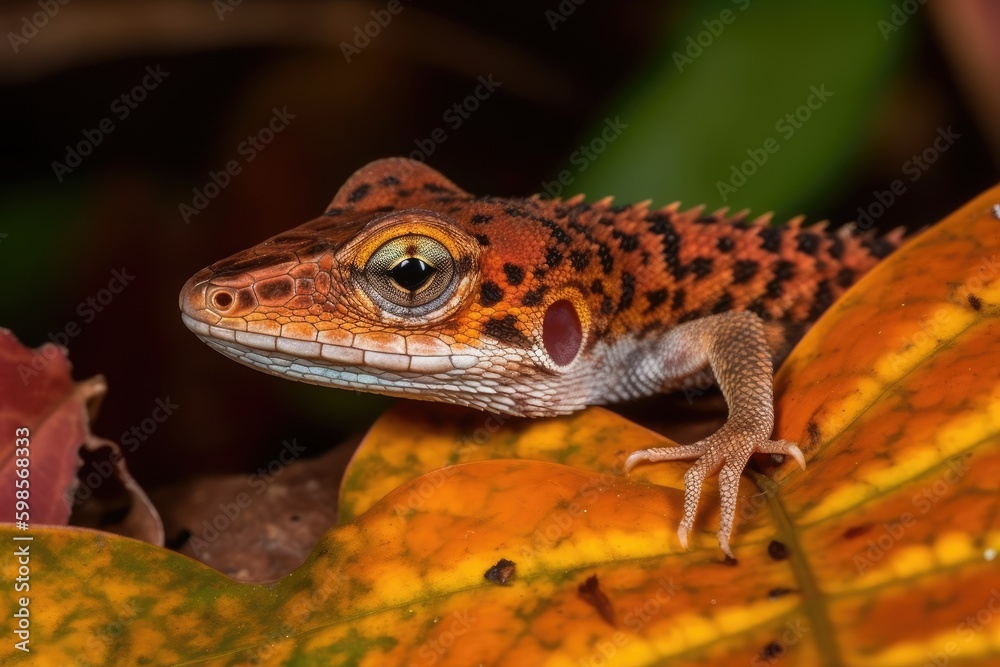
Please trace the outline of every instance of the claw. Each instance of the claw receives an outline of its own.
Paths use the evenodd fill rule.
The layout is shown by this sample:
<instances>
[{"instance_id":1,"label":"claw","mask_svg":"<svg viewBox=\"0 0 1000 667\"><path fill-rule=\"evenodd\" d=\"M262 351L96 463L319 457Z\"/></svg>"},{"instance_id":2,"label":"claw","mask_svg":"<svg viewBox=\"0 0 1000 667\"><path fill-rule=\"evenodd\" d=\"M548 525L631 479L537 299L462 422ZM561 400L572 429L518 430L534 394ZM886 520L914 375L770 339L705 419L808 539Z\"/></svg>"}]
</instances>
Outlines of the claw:
<instances>
[{"instance_id":1,"label":"claw","mask_svg":"<svg viewBox=\"0 0 1000 667\"><path fill-rule=\"evenodd\" d=\"M689 534L692 530L703 480L722 464L723 468L719 485L722 496L720 524L718 533L719 547L730 558L736 559L730 547L730 537L735 521L736 500L741 471L753 452L789 455L804 469L807 465L803 453L796 444L785 440L773 441L754 438L736 438L723 436L718 433L698 443L674 447L645 449L636 451L629 455L624 463L627 473L644 460L652 462L698 458L685 475L685 492L684 513L679 525L677 534L681 547L687 550Z\"/></svg>"}]
</instances>

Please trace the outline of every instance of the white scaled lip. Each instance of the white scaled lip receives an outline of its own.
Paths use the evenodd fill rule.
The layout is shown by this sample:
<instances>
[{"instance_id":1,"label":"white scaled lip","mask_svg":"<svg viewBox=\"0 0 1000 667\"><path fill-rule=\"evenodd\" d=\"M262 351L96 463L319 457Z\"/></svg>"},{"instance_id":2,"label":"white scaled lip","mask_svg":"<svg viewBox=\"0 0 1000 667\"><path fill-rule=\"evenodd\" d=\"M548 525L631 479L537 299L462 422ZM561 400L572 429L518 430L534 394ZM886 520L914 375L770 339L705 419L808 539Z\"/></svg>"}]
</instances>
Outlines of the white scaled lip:
<instances>
[{"instance_id":1,"label":"white scaled lip","mask_svg":"<svg viewBox=\"0 0 1000 667\"><path fill-rule=\"evenodd\" d=\"M229 357L246 363L249 354L252 366L280 375L295 376L285 371L292 362L306 363L315 368L328 367L343 370L348 368L361 372L369 371L401 373L409 377L432 376L471 369L478 365L480 358L473 354L410 354L361 349L357 347L298 340L265 334L226 329L208 324L182 313L182 320L187 327L213 348ZM443 346L433 351L443 351L448 349Z\"/></svg>"},{"instance_id":2,"label":"white scaled lip","mask_svg":"<svg viewBox=\"0 0 1000 667\"><path fill-rule=\"evenodd\" d=\"M200 336L211 336L209 324L193 318L182 312L181 314L182 320L189 330Z\"/></svg>"}]
</instances>

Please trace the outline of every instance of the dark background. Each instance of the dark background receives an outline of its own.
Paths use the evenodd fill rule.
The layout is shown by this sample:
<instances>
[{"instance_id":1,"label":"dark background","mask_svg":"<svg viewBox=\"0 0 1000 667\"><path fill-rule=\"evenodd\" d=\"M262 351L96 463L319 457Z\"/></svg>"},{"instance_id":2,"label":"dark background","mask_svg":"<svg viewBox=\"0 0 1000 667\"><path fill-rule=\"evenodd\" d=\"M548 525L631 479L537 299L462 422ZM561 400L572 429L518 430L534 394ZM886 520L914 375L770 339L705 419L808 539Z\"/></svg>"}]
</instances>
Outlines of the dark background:
<instances>
[{"instance_id":1,"label":"dark background","mask_svg":"<svg viewBox=\"0 0 1000 667\"><path fill-rule=\"evenodd\" d=\"M283 440L294 437L315 455L365 430L389 400L288 382L244 368L205 347L180 323L176 295L188 276L214 261L318 215L351 172L374 158L410 154L440 126L447 136L426 160L472 193L526 196L568 169L574 178L564 194L614 195L622 202L644 199L722 206L717 183L775 132L775 121L805 102L811 86L826 84L834 94L726 204L845 224L900 178L907 188L875 221L881 230L930 225L996 181L1000 139L996 11L990 3L844 2L595 2L401 2L402 12L388 15L387 2L74 2L65 5L16 50L11 41L40 10L38 3L5 3L0 11L5 38L0 48L0 323L34 348L75 322L81 329L67 344L77 379L103 373L110 387L93 431L114 440L152 414L157 398L179 406L127 459L138 480L147 488L205 471L247 472L272 459ZM233 158L243 170L187 225L178 208ZM107 116L115 125L78 167L58 179L52 166ZM242 140L266 126L275 108L288 110L295 119L249 163L237 150ZM581 173L571 157L616 116L629 127ZM442 115L490 75L502 84L456 129ZM110 105L140 82L149 66L170 74L122 120ZM78 308L123 268L135 279L87 323ZM912 182L906 165L948 127L961 136ZM372 10L392 17L349 62L343 50L372 19ZM656 402L625 409L656 424L670 418L645 414ZM724 9L736 17L718 31ZM686 63L675 54L698 54Z\"/></svg>"}]
</instances>

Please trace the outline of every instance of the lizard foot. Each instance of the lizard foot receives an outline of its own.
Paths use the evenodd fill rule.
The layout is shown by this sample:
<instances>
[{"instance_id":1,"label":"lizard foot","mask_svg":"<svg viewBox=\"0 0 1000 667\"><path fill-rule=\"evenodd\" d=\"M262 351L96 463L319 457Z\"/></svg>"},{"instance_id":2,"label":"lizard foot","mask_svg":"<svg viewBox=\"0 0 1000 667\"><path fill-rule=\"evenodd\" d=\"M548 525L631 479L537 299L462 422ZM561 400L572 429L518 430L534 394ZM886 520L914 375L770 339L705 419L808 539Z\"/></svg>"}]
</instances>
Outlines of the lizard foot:
<instances>
[{"instance_id":1,"label":"lizard foot","mask_svg":"<svg viewBox=\"0 0 1000 667\"><path fill-rule=\"evenodd\" d=\"M654 448L635 451L626 459L625 466L627 472L643 461L655 462L673 460L697 459L685 475L684 514L678 529L678 536L682 547L687 548L687 537L692 528L704 480L721 467L719 486L721 498L721 513L718 537L721 549L729 558L734 558L729 542L734 525L740 477L751 455L756 452L788 455L794 458L803 469L807 466L803 454L795 443L784 440L773 441L767 437L724 427L718 432L694 444L665 448Z\"/></svg>"}]
</instances>

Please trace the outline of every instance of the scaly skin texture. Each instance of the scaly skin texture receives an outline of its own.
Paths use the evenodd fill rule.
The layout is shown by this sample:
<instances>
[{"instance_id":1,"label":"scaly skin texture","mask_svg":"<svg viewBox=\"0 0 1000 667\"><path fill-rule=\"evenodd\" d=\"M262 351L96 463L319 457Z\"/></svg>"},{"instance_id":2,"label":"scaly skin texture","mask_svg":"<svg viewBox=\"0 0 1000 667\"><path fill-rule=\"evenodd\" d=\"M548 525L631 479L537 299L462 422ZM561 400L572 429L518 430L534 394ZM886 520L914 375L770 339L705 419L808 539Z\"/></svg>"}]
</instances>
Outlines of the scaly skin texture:
<instances>
[{"instance_id":1,"label":"scaly skin texture","mask_svg":"<svg viewBox=\"0 0 1000 667\"><path fill-rule=\"evenodd\" d=\"M899 233L882 238L802 226L799 218L782 227L769 227L768 219L680 209L676 204L651 212L646 204L612 206L609 198L587 205L581 196L563 200L474 197L422 163L398 158L376 161L359 170L342 186L324 215L204 269L189 280L179 297L185 323L209 345L238 361L270 373L306 382L464 405L516 415L542 417L717 381L730 407L729 421L716 433L695 445L633 452L627 463L698 457L686 476L685 512L678 532L683 545L694 521L702 481L721 466L722 518L718 540L728 556L741 473L752 452L793 455L804 467L803 457L793 442L769 440L773 425L772 366L831 302L900 242Z\"/></svg>"}]
</instances>

